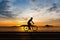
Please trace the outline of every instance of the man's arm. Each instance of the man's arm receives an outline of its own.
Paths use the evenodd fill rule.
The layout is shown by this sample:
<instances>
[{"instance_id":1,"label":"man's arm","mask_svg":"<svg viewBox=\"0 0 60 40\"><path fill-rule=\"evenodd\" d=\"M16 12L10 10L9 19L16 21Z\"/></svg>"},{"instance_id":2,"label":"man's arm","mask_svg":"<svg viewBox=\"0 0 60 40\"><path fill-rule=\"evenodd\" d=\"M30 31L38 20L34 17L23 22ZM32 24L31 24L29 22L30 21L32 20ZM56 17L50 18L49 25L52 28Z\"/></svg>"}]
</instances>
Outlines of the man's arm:
<instances>
[{"instance_id":1,"label":"man's arm","mask_svg":"<svg viewBox=\"0 0 60 40\"><path fill-rule=\"evenodd\" d=\"M33 20L32 23L34 24Z\"/></svg>"}]
</instances>

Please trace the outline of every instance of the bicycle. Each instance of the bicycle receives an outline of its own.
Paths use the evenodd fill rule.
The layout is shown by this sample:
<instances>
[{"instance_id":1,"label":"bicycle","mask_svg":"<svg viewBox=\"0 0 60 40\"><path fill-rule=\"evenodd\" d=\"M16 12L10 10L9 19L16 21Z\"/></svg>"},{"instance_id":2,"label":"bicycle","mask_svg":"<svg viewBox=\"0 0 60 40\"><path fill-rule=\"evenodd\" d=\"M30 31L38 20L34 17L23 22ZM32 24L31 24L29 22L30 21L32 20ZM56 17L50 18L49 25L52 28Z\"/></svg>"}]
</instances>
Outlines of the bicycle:
<instances>
[{"instance_id":1,"label":"bicycle","mask_svg":"<svg viewBox=\"0 0 60 40\"><path fill-rule=\"evenodd\" d=\"M37 31L38 29L38 27L34 25L30 25L32 26L30 27L32 31ZM27 31L29 30L28 25L21 25L21 28L22 26L24 30Z\"/></svg>"}]
</instances>

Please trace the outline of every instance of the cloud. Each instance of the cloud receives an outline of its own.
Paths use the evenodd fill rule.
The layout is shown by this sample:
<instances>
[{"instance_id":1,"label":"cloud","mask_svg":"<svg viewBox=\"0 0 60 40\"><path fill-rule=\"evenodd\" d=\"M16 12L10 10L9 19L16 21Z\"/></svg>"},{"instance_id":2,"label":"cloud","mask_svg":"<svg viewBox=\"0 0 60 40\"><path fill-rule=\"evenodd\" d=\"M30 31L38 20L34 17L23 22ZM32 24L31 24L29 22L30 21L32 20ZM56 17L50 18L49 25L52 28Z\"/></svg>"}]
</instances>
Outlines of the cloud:
<instances>
[{"instance_id":1,"label":"cloud","mask_svg":"<svg viewBox=\"0 0 60 40\"><path fill-rule=\"evenodd\" d=\"M53 6L48 9L50 12L53 11L59 12L60 10L60 4L54 3L51 5Z\"/></svg>"},{"instance_id":2,"label":"cloud","mask_svg":"<svg viewBox=\"0 0 60 40\"><path fill-rule=\"evenodd\" d=\"M32 1L32 0L29 0L30 1L30 5L32 6L28 8L25 9L23 7L20 6L15 6L15 9L14 9L15 10L14 13L15 13L15 15L18 15L15 17L20 18L25 20L29 19L32 16L34 17L34 20L38 20L38 21L48 21L49 22L49 21L52 21L55 22L56 21L57 22L60 19L60 4L57 4L57 3L51 3L52 5L47 6L45 5L45 6L40 5L40 3L39 4L37 0L34 0ZM55 18L56 20L54 20ZM16 10L15 9L16 9ZM57 19L58 18L58 19Z\"/></svg>"},{"instance_id":3,"label":"cloud","mask_svg":"<svg viewBox=\"0 0 60 40\"><path fill-rule=\"evenodd\" d=\"M54 5L51 5L51 6L44 6L44 7L39 7L37 6L32 9L31 7L30 8L26 9L24 11L22 11L22 13L18 15L20 15L19 17L24 17L25 18L33 16L34 17L34 20L39 20L39 21L46 21L46 20L50 20L50 19L57 19L57 18L60 19L59 13L60 14L60 12L56 12L59 11L60 9L59 5L57 5L58 7L55 7ZM36 7L38 8L36 9ZM55 10L55 8L57 9ZM48 10L48 9L50 9ZM33 7L33 6L32 6ZM51 8L52 8L52 9ZM51 11L50 10L51 10ZM49 11L50 11L50 12ZM22 19L23 19L23 18Z\"/></svg>"},{"instance_id":4,"label":"cloud","mask_svg":"<svg viewBox=\"0 0 60 40\"><path fill-rule=\"evenodd\" d=\"M13 8L11 7L13 6L8 4L10 3L6 4L8 3L4 1L8 1L6 0L3 1L1 1L0 4L0 15L10 18L13 18L14 14L12 12ZM9 0L11 1L13 0Z\"/></svg>"},{"instance_id":5,"label":"cloud","mask_svg":"<svg viewBox=\"0 0 60 40\"><path fill-rule=\"evenodd\" d=\"M9 0L7 1L13 2L17 1L15 0Z\"/></svg>"},{"instance_id":6,"label":"cloud","mask_svg":"<svg viewBox=\"0 0 60 40\"><path fill-rule=\"evenodd\" d=\"M22 5L13 5L15 6L11 5L9 5L13 7L9 8L12 10L10 10L12 13L9 12L9 13L5 11L6 12L2 12L1 8L0 9L0 15L2 15L10 18L14 17L12 18L17 18L26 19L26 21L29 17L33 16L34 18L34 20L42 21L43 19L43 21L52 19L56 19L60 17L60 5L59 7L60 4L55 4L54 2L54 5L46 6L47 5L43 6L42 6L44 3L40 5L40 1L38 0L39 1L35 0L29 0L30 4L29 3L30 7L27 8L22 7ZM1 3L0 7L4 8L3 9L3 10L7 8L1 7L3 6L2 5ZM8 0L14 2L17 0ZM6 5L4 6L6 7ZM27 5L25 6L27 7ZM38 19L38 17L39 17L39 18Z\"/></svg>"}]
</instances>

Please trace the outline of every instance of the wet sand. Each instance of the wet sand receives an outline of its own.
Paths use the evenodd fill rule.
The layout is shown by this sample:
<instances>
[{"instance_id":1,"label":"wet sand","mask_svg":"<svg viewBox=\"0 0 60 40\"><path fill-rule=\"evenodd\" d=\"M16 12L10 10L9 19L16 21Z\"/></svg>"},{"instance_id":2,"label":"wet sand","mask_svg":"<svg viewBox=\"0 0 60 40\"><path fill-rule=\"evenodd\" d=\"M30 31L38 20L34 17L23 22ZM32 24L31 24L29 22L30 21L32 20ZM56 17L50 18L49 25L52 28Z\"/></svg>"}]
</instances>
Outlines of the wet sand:
<instances>
[{"instance_id":1,"label":"wet sand","mask_svg":"<svg viewBox=\"0 0 60 40\"><path fill-rule=\"evenodd\" d=\"M33 33L23 32L24 33L20 32L7 32L9 33L5 32L0 32L0 40L10 40L8 39L13 40L34 40L32 39L36 40L40 40L44 39L45 40L53 39L57 40L55 39L60 39L60 33L47 33L41 32L39 33L35 32L37 33Z\"/></svg>"}]
</instances>

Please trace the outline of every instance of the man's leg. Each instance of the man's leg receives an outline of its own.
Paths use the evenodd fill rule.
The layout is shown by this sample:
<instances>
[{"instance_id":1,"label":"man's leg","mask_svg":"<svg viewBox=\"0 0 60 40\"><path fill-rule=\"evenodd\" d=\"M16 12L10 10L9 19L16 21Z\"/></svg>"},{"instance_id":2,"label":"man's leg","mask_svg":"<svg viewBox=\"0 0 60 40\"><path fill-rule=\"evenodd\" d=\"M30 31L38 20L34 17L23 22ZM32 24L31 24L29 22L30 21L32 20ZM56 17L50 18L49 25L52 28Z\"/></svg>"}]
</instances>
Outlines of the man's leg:
<instances>
[{"instance_id":1,"label":"man's leg","mask_svg":"<svg viewBox=\"0 0 60 40\"><path fill-rule=\"evenodd\" d=\"M29 23L28 22L28 26L29 30L31 30L30 26L32 25Z\"/></svg>"},{"instance_id":2,"label":"man's leg","mask_svg":"<svg viewBox=\"0 0 60 40\"><path fill-rule=\"evenodd\" d=\"M30 26L28 26L29 28L30 31Z\"/></svg>"},{"instance_id":3,"label":"man's leg","mask_svg":"<svg viewBox=\"0 0 60 40\"><path fill-rule=\"evenodd\" d=\"M28 25L29 30L31 30L30 25Z\"/></svg>"}]
</instances>

